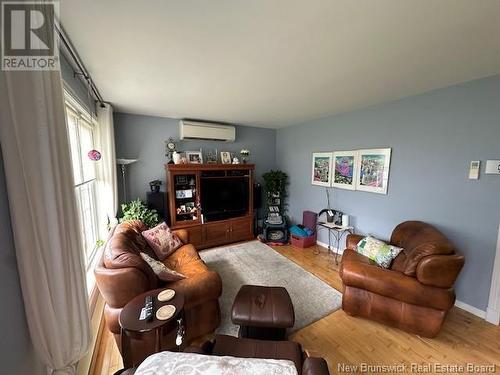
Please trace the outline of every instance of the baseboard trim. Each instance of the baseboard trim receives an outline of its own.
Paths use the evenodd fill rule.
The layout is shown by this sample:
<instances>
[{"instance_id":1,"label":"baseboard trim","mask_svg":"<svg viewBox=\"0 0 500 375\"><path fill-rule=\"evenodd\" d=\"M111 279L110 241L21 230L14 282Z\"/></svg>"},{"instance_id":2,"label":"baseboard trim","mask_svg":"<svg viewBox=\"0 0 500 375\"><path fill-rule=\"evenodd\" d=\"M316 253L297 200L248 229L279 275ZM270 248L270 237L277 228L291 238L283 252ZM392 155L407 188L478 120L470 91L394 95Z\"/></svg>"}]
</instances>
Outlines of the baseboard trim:
<instances>
[{"instance_id":1,"label":"baseboard trim","mask_svg":"<svg viewBox=\"0 0 500 375\"><path fill-rule=\"evenodd\" d=\"M486 312L486 316L485 320L490 323L495 325L499 325L500 323L500 312L496 310L491 308L487 308Z\"/></svg>"},{"instance_id":2,"label":"baseboard trim","mask_svg":"<svg viewBox=\"0 0 500 375\"><path fill-rule=\"evenodd\" d=\"M318 245L327 249L328 249L328 244L318 240L316 242L317 246ZM330 249L333 253L336 253L341 255L344 252L342 251L344 250L340 251L336 248L332 246Z\"/></svg>"},{"instance_id":3,"label":"baseboard trim","mask_svg":"<svg viewBox=\"0 0 500 375\"><path fill-rule=\"evenodd\" d=\"M485 319L486 317L486 312L482 310L463 302L456 299L455 306L472 314L480 318Z\"/></svg>"}]
</instances>

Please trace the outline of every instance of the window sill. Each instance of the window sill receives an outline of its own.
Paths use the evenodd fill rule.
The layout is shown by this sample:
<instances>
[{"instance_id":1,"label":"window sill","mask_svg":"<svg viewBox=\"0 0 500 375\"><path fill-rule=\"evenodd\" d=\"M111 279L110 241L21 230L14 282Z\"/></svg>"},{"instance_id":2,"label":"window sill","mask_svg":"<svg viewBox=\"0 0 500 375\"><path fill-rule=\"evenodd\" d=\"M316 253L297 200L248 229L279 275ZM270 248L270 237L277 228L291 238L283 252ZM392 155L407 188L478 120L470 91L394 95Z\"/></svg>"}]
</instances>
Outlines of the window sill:
<instances>
[{"instance_id":1,"label":"window sill","mask_svg":"<svg viewBox=\"0 0 500 375\"><path fill-rule=\"evenodd\" d=\"M94 293L94 289L96 289L96 283L95 279L94 270L102 256L104 245L103 245L96 251L92 261L87 268L86 273L86 281L88 297L90 298Z\"/></svg>"},{"instance_id":2,"label":"window sill","mask_svg":"<svg viewBox=\"0 0 500 375\"><path fill-rule=\"evenodd\" d=\"M99 263L103 254L105 248L109 240L113 234L117 224L116 222L111 224L111 228L109 229L107 239L105 243L95 251L93 255L89 265L87 267L86 274L87 294L88 292L89 301L92 302L92 297L98 294L96 282L94 272L94 270ZM92 308L91 311L92 314Z\"/></svg>"}]
</instances>

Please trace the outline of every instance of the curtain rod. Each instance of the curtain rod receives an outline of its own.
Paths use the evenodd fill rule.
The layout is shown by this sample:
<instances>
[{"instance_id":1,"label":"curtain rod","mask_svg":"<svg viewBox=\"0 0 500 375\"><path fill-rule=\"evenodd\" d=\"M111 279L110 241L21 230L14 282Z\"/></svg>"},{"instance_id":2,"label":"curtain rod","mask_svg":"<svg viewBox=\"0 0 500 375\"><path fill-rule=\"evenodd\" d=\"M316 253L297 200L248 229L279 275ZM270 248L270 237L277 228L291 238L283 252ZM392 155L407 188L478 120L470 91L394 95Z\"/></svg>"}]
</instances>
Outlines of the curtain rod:
<instances>
[{"instance_id":1,"label":"curtain rod","mask_svg":"<svg viewBox=\"0 0 500 375\"><path fill-rule=\"evenodd\" d=\"M79 57L69 38L58 21L57 21L55 27L60 39L76 65L80 71L78 74L83 76L87 83L90 87L95 97L100 103L104 103L104 100L94 82L91 76L85 67L83 63Z\"/></svg>"}]
</instances>

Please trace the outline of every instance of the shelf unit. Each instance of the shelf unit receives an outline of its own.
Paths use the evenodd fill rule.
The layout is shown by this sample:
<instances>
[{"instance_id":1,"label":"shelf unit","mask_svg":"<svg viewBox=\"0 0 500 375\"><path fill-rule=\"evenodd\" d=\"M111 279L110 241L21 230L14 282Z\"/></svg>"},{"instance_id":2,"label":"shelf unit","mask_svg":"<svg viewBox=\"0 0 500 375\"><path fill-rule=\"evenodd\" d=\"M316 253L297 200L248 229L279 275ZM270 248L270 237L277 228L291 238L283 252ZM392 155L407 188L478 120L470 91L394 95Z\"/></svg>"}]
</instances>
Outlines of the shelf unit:
<instances>
[{"instance_id":1,"label":"shelf unit","mask_svg":"<svg viewBox=\"0 0 500 375\"><path fill-rule=\"evenodd\" d=\"M254 237L253 230L253 177L255 165L251 164L165 164L167 176L169 211L171 220L170 225L172 229L187 229L190 236L190 241L197 249L201 249L239 241L249 240ZM248 185L248 210L237 217L222 220L206 221L202 220L201 183L202 179L221 179L230 177L235 178L241 177Z\"/></svg>"}]
</instances>

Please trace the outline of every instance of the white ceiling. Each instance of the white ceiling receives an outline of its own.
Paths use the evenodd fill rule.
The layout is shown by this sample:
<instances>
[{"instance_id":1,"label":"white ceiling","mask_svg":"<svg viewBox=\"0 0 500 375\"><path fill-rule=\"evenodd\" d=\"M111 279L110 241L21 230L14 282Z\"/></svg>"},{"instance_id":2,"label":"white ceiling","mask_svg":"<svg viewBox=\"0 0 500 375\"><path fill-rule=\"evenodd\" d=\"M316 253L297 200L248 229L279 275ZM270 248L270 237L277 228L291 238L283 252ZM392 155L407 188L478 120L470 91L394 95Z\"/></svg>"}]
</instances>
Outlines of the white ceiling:
<instances>
[{"instance_id":1,"label":"white ceiling","mask_svg":"<svg viewBox=\"0 0 500 375\"><path fill-rule=\"evenodd\" d=\"M423 92L457 83L500 73L500 0L494 0L236 0L132 0L65 0L60 3L62 24L94 79L105 99L113 103L116 111L179 118L195 118L274 128L278 128Z\"/></svg>"}]
</instances>

